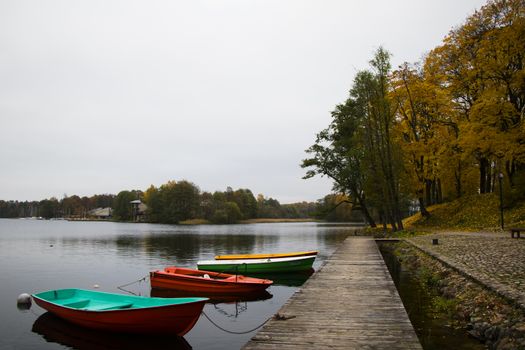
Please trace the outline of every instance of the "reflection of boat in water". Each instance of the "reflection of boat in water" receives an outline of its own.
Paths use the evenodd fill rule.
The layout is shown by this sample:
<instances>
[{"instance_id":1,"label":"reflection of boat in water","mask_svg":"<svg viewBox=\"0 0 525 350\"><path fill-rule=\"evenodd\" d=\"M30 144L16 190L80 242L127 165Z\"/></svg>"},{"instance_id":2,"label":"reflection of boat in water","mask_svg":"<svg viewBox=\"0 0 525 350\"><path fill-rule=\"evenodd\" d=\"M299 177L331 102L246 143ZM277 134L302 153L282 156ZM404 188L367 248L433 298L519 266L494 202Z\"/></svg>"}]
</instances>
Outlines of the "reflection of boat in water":
<instances>
[{"instance_id":1,"label":"reflection of boat in water","mask_svg":"<svg viewBox=\"0 0 525 350\"><path fill-rule=\"evenodd\" d=\"M93 330L77 326L58 317L47 311L37 319L33 324L32 331L40 335L48 342L52 342L76 349L83 350L124 349L134 350L155 349L190 349L192 348L184 338L172 335L166 336L160 335L150 336L130 334L122 334Z\"/></svg>"},{"instance_id":2,"label":"reflection of boat in water","mask_svg":"<svg viewBox=\"0 0 525 350\"><path fill-rule=\"evenodd\" d=\"M262 278L271 279L274 286L279 286L298 287L303 285L310 277L315 271L312 267L310 270L292 273L265 274L258 274L257 277Z\"/></svg>"},{"instance_id":3,"label":"reflection of boat in water","mask_svg":"<svg viewBox=\"0 0 525 350\"><path fill-rule=\"evenodd\" d=\"M198 292L189 292L183 291L162 289L152 288L150 294L153 297L178 298L177 297L201 296L205 296L209 298L208 303L214 303L212 304L223 303L237 302L254 301L260 301L269 299L273 297L268 291L264 290L254 293L247 294L243 295L213 295L202 291L200 295Z\"/></svg>"}]
</instances>

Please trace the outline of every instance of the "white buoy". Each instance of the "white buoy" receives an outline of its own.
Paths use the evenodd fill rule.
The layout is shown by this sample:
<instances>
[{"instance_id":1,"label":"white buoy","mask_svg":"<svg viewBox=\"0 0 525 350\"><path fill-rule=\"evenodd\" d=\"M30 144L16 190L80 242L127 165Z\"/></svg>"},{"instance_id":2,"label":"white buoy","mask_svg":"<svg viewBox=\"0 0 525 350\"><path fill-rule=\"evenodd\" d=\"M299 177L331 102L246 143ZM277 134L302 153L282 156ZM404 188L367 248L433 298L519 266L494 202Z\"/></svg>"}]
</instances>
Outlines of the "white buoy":
<instances>
[{"instance_id":1,"label":"white buoy","mask_svg":"<svg viewBox=\"0 0 525 350\"><path fill-rule=\"evenodd\" d=\"M23 310L28 310L31 306L32 302L31 297L30 295L26 293L21 293L17 298L17 305L18 309Z\"/></svg>"},{"instance_id":2,"label":"white buoy","mask_svg":"<svg viewBox=\"0 0 525 350\"><path fill-rule=\"evenodd\" d=\"M93 287L93 288L98 289L99 287L99 285L98 284L94 284Z\"/></svg>"}]
</instances>

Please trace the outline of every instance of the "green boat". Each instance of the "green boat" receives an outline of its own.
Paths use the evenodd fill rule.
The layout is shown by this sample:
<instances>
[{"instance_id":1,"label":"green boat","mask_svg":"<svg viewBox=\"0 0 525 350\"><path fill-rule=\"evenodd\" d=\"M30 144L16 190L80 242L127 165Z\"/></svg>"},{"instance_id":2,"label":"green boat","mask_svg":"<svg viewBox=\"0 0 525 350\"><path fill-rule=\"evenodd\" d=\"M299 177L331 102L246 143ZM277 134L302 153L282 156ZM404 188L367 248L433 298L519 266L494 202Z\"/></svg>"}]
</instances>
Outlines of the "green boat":
<instances>
[{"instance_id":1,"label":"green boat","mask_svg":"<svg viewBox=\"0 0 525 350\"><path fill-rule=\"evenodd\" d=\"M312 270L311 269L316 256L289 257L281 258L255 259L214 260L200 261L197 264L199 270L240 274L261 273L282 273L304 271Z\"/></svg>"}]
</instances>

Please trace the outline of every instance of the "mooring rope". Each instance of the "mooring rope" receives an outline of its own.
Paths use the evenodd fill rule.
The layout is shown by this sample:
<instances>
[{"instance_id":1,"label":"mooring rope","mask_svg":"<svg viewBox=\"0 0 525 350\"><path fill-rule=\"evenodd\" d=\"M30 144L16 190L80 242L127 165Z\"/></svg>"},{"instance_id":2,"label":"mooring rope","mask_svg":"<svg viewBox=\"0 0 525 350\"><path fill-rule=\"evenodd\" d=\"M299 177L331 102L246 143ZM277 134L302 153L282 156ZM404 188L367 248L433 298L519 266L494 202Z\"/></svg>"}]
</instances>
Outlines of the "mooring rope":
<instances>
[{"instance_id":1,"label":"mooring rope","mask_svg":"<svg viewBox=\"0 0 525 350\"><path fill-rule=\"evenodd\" d=\"M137 294L131 291L124 289L124 287L126 287L130 285L144 281L149 277L149 274L135 281L119 286L116 288L118 289L131 294L136 295L138 295Z\"/></svg>"},{"instance_id":2,"label":"mooring rope","mask_svg":"<svg viewBox=\"0 0 525 350\"><path fill-rule=\"evenodd\" d=\"M245 275L247 271L247 267L248 267L246 263L236 264L234 268L229 268L222 270L216 271L214 271L219 273L214 276L216 277L220 276L222 274L232 274L239 275L239 266L243 266L245 271L244 272Z\"/></svg>"},{"instance_id":3,"label":"mooring rope","mask_svg":"<svg viewBox=\"0 0 525 350\"><path fill-rule=\"evenodd\" d=\"M203 310L202 313L214 326L223 331L231 334L235 334L240 335L250 333L260 328L269 320L274 316L267 318L263 323L252 329L245 331L241 332L231 331L224 328L215 323Z\"/></svg>"}]
</instances>

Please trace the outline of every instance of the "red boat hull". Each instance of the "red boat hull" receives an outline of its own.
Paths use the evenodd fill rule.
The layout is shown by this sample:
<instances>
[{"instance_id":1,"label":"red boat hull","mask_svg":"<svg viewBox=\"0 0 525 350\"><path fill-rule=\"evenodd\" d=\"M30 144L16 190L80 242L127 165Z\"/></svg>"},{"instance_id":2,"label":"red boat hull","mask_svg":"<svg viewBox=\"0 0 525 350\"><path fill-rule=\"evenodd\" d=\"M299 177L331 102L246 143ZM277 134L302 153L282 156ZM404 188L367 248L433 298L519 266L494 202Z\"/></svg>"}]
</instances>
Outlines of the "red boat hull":
<instances>
[{"instance_id":1,"label":"red boat hull","mask_svg":"<svg viewBox=\"0 0 525 350\"><path fill-rule=\"evenodd\" d=\"M252 294L263 291L271 285L274 281L263 279L253 278L240 275L235 275L206 271L173 267L169 267L163 270L155 271L150 273L150 282L152 288L163 289L170 289L187 292L193 292L199 295L243 295ZM202 278L206 274L211 278Z\"/></svg>"},{"instance_id":2,"label":"red boat hull","mask_svg":"<svg viewBox=\"0 0 525 350\"><path fill-rule=\"evenodd\" d=\"M167 333L182 336L192 329L199 318L206 301L195 302L178 305L171 305L140 309L118 310L98 312L72 309L53 304L40 299L34 299L38 305L59 317L74 324L85 327L98 330L116 332L150 334L163 334Z\"/></svg>"}]
</instances>

